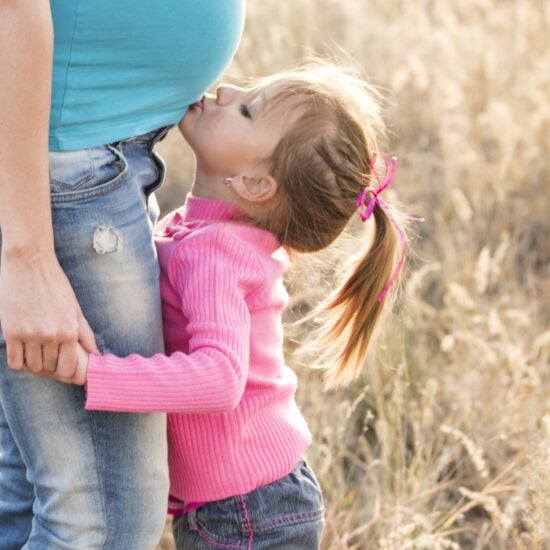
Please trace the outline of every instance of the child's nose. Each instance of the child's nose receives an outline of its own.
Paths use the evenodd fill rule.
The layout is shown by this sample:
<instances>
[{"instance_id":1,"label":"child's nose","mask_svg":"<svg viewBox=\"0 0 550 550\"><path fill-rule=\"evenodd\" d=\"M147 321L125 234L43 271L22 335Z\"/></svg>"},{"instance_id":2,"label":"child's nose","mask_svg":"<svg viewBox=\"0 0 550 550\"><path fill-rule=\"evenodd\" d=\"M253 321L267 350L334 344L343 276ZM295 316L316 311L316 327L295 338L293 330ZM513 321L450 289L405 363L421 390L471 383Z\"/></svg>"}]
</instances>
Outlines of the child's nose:
<instances>
[{"instance_id":1,"label":"child's nose","mask_svg":"<svg viewBox=\"0 0 550 550\"><path fill-rule=\"evenodd\" d=\"M239 92L240 89L238 87L231 85L219 85L216 90L216 103L219 105L225 105L231 102L236 96Z\"/></svg>"},{"instance_id":2,"label":"child's nose","mask_svg":"<svg viewBox=\"0 0 550 550\"><path fill-rule=\"evenodd\" d=\"M219 105L223 105L227 104L230 100L230 93L229 86L225 85L221 85L217 87L216 92L216 103Z\"/></svg>"}]
</instances>

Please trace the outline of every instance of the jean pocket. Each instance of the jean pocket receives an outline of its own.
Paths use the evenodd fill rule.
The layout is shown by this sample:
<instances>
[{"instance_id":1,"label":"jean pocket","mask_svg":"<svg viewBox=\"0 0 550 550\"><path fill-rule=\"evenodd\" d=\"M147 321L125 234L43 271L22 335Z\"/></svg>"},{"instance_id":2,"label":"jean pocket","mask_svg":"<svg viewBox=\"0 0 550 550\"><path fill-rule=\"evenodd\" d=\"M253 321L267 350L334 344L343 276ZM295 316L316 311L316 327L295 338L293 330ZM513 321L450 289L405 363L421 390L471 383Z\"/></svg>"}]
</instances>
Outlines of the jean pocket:
<instances>
[{"instance_id":1,"label":"jean pocket","mask_svg":"<svg viewBox=\"0 0 550 550\"><path fill-rule=\"evenodd\" d=\"M324 507L321 489L313 473L304 460L300 459L296 467L286 476L272 483L263 486L245 495L246 502L253 514L251 525L254 533L267 533L271 531L283 530L294 525L312 523L323 523Z\"/></svg>"},{"instance_id":2,"label":"jean pocket","mask_svg":"<svg viewBox=\"0 0 550 550\"><path fill-rule=\"evenodd\" d=\"M52 203L80 200L104 193L120 183L128 168L126 160L120 151L112 146L106 146L73 151L51 152L49 156L50 190Z\"/></svg>"},{"instance_id":3,"label":"jean pocket","mask_svg":"<svg viewBox=\"0 0 550 550\"><path fill-rule=\"evenodd\" d=\"M190 511L182 517L185 523L180 525L181 529L173 529L178 548L197 547L191 542L197 537L203 543L207 543L209 548L240 548L243 537L242 507L240 497L231 497L218 501L210 502L196 509Z\"/></svg>"},{"instance_id":4,"label":"jean pocket","mask_svg":"<svg viewBox=\"0 0 550 550\"><path fill-rule=\"evenodd\" d=\"M50 182L53 187L58 187L67 190L75 190L84 185L94 177L94 167L89 149L81 149L83 150L53 152L49 154L49 164Z\"/></svg>"}]
</instances>

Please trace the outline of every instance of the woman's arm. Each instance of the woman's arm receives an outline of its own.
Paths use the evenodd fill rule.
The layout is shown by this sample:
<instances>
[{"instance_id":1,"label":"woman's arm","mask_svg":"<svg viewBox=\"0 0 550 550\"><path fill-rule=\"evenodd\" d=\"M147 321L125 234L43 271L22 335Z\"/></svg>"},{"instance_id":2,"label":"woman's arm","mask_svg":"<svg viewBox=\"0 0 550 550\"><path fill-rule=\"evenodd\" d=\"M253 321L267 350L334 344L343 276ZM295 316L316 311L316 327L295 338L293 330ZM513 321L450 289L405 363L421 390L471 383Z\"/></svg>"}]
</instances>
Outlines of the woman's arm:
<instances>
[{"instance_id":1,"label":"woman's arm","mask_svg":"<svg viewBox=\"0 0 550 550\"><path fill-rule=\"evenodd\" d=\"M27 368L32 371L55 370L68 378L73 374L76 362L76 343L79 338L87 349L96 350L93 335L81 312L73 291L55 256L48 183L48 132L50 105L53 35L50 7L48 0L0 0L0 142L0 225L2 240L2 252L0 278L0 320L7 348L9 366L14 369Z\"/></svg>"}]
</instances>

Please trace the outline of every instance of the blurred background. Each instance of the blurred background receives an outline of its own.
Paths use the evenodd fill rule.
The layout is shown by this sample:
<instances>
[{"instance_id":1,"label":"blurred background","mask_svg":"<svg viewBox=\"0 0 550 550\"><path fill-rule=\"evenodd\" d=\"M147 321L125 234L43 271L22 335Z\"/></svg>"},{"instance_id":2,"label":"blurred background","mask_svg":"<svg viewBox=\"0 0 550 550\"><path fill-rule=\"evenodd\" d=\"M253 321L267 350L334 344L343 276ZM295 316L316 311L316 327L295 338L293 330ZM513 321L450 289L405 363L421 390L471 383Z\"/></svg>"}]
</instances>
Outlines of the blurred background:
<instances>
[{"instance_id":1,"label":"blurred background","mask_svg":"<svg viewBox=\"0 0 550 550\"><path fill-rule=\"evenodd\" d=\"M376 360L366 365L363 380L346 389L323 394L320 372L307 368L308 355L291 353L308 335L289 332L288 360L300 377L298 400L315 437L308 455L323 487L327 509L324 549L550 549L550 217L549 213L550 75L550 2L543 0L295 0L248 0L248 16L241 46L224 80L270 74L314 53L354 59L385 97L386 122L389 129L387 150L400 158L394 192L407 211L426 218L417 228L401 297L380 338ZM192 158L182 139L173 131L158 149L168 164L168 180L158 196L163 213L182 204L192 178ZM308 296L294 296L295 312L327 292L327 271L308 274ZM173 549L169 527L158 548Z\"/></svg>"}]
</instances>

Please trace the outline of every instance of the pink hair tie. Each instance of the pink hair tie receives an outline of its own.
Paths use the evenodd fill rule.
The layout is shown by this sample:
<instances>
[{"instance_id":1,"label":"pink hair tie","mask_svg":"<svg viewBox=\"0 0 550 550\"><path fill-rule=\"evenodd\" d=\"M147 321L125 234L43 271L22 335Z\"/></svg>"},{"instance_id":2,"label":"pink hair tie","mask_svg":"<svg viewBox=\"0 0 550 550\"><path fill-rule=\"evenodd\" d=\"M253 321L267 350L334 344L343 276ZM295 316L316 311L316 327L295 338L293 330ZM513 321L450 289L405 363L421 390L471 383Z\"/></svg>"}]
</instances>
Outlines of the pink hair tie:
<instances>
[{"instance_id":1,"label":"pink hair tie","mask_svg":"<svg viewBox=\"0 0 550 550\"><path fill-rule=\"evenodd\" d=\"M397 158L392 156L389 160L387 155L383 153L374 152L371 157L370 162L371 171L378 184L376 188L369 186L362 190L357 199L356 204L360 215L361 221L365 222L371 217L377 205L386 211L398 234L401 242L401 254L399 262L396 268L385 286L378 297L378 301L383 301L400 272L405 261L406 239L404 230L392 213L397 211L395 208L388 205L378 196L393 182L397 163ZM384 162L385 170L383 178L381 177L376 169L376 160L379 155ZM418 218L410 216L404 216L408 219L419 221L423 221L423 218Z\"/></svg>"}]
</instances>

